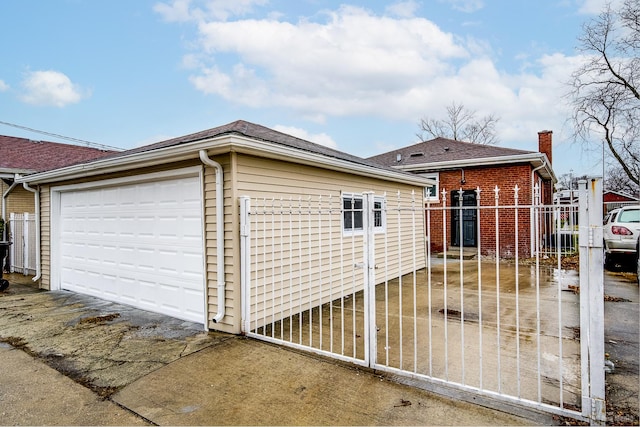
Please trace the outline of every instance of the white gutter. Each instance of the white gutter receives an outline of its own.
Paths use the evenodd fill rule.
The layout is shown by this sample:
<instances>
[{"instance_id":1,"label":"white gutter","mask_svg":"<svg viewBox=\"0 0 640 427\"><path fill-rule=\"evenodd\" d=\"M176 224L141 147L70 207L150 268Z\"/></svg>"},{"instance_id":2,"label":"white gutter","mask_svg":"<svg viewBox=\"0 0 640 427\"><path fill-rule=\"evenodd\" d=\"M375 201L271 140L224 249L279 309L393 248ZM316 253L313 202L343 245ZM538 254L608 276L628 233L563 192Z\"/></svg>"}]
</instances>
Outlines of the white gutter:
<instances>
[{"instance_id":1,"label":"white gutter","mask_svg":"<svg viewBox=\"0 0 640 427\"><path fill-rule=\"evenodd\" d=\"M535 170L545 167L548 176L555 182L557 181L554 173L547 161L544 153L528 153L508 156L499 156L475 159L475 158L437 162L425 164L417 164L397 166L392 166L396 169L409 172L426 169L433 171L444 169L455 169L470 166L488 166L509 163L538 162L542 165Z\"/></svg>"},{"instance_id":2,"label":"white gutter","mask_svg":"<svg viewBox=\"0 0 640 427\"><path fill-rule=\"evenodd\" d=\"M41 269L41 256L40 221L40 193L39 189L30 188L27 182L23 182L23 188L28 191L34 193L35 201L35 210L36 232L36 274L31 280L35 282L40 279L42 274Z\"/></svg>"},{"instance_id":3,"label":"white gutter","mask_svg":"<svg viewBox=\"0 0 640 427\"><path fill-rule=\"evenodd\" d=\"M215 324L223 319L225 315L226 297L225 269L224 250L224 192L223 169L220 164L209 158L206 150L202 149L198 151L200 159L205 165L215 168L216 190L216 236L217 256L216 260L217 280L217 313L212 320Z\"/></svg>"},{"instance_id":4,"label":"white gutter","mask_svg":"<svg viewBox=\"0 0 640 427\"><path fill-rule=\"evenodd\" d=\"M204 149L221 153L232 151L320 167L327 169L374 178L380 178L411 185L426 186L432 184L431 180L414 175L345 160L286 146L280 144L261 141L238 135L225 135L198 141L106 159L99 159L91 162L34 174L21 178L19 182L40 183L49 183L98 175L151 166L196 158L195 152Z\"/></svg>"}]
</instances>

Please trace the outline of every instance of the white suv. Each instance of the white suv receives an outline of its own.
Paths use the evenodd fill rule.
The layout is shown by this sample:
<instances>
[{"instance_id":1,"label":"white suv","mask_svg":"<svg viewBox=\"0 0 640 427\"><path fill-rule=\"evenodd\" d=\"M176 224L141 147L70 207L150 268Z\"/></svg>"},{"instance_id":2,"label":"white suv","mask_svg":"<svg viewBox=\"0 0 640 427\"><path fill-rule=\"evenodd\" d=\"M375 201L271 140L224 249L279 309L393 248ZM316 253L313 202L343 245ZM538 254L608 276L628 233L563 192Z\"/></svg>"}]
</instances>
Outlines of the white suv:
<instances>
[{"instance_id":1,"label":"white suv","mask_svg":"<svg viewBox=\"0 0 640 427\"><path fill-rule=\"evenodd\" d=\"M604 220L604 245L605 265L610 265L612 260L615 256L628 254L633 256L636 252L636 245L640 232L640 205L632 205L615 209L608 213Z\"/></svg>"}]
</instances>

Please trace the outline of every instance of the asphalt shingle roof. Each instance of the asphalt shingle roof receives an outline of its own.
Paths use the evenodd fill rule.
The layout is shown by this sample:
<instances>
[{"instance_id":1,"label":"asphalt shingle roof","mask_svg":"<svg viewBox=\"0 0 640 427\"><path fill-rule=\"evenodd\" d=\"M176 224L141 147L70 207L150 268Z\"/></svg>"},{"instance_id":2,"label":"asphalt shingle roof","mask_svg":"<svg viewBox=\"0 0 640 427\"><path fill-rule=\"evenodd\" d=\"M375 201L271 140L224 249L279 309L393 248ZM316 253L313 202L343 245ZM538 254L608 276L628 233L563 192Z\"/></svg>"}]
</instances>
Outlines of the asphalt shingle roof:
<instances>
[{"instance_id":1,"label":"asphalt shingle roof","mask_svg":"<svg viewBox=\"0 0 640 427\"><path fill-rule=\"evenodd\" d=\"M436 138L432 140L425 141L412 145L368 158L368 159L386 167L425 164L472 159L479 159L527 154L535 154L535 152L528 151L459 141L443 138ZM398 161L398 153L400 156L400 161Z\"/></svg>"},{"instance_id":2,"label":"asphalt shingle roof","mask_svg":"<svg viewBox=\"0 0 640 427\"><path fill-rule=\"evenodd\" d=\"M226 135L235 135L244 136L252 139L276 144L300 150L333 158L373 167L385 169L390 169L375 162L308 141L256 124L242 120L238 120L228 124L191 134L174 138L110 155L109 158L115 158L159 149L166 148Z\"/></svg>"},{"instance_id":3,"label":"asphalt shingle roof","mask_svg":"<svg viewBox=\"0 0 640 427\"><path fill-rule=\"evenodd\" d=\"M0 135L0 171L7 170L26 173L47 171L88 161L105 156L113 152L88 147L44 141L36 141L24 138Z\"/></svg>"}]
</instances>

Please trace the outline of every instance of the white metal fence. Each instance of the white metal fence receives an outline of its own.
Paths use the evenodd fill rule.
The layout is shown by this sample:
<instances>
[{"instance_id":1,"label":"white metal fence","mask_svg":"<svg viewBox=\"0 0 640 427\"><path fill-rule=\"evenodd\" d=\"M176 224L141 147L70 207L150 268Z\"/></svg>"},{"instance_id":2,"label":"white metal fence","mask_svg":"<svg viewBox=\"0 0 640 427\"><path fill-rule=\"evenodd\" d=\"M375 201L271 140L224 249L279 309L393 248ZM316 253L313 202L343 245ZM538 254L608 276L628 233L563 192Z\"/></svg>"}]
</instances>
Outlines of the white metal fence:
<instances>
[{"instance_id":1,"label":"white metal fence","mask_svg":"<svg viewBox=\"0 0 640 427\"><path fill-rule=\"evenodd\" d=\"M554 256L558 253L564 256L573 255L577 255L579 248L578 244L579 226L578 219L579 215L578 204L578 200L576 200L572 204L556 204L549 206L539 207L541 219L540 223L542 236L542 245L539 249L541 255L546 256Z\"/></svg>"},{"instance_id":2,"label":"white metal fence","mask_svg":"<svg viewBox=\"0 0 640 427\"><path fill-rule=\"evenodd\" d=\"M12 243L9 251L10 271L30 275L35 274L36 270L36 236L35 215L27 213L21 214L11 213L9 221L9 238Z\"/></svg>"},{"instance_id":3,"label":"white metal fence","mask_svg":"<svg viewBox=\"0 0 640 427\"><path fill-rule=\"evenodd\" d=\"M615 209L626 206L636 205L640 204L640 201L629 201L625 202L620 201L616 202L606 202L604 203L605 207L605 212L603 213L607 213Z\"/></svg>"},{"instance_id":4,"label":"white metal fence","mask_svg":"<svg viewBox=\"0 0 640 427\"><path fill-rule=\"evenodd\" d=\"M447 205L445 190L440 204L425 206L420 195L363 193L359 195L334 194L302 200L241 198L243 317L243 331L250 336L323 354L419 381L431 390L443 392L462 391L487 400L487 404L506 404L599 422L604 421L604 401L601 233L602 202L598 213L597 201L587 205L588 193L586 185L581 189L580 274L562 267L563 249L558 232L553 246L545 239L546 225L561 224L564 210L556 206L518 205L517 188L509 200L502 200L497 189L487 202L478 191L475 207ZM468 248L450 246L452 239L475 242L476 258L464 260ZM475 228L456 219L464 218L469 209L475 210ZM469 231L475 233L472 239L462 240Z\"/></svg>"}]
</instances>

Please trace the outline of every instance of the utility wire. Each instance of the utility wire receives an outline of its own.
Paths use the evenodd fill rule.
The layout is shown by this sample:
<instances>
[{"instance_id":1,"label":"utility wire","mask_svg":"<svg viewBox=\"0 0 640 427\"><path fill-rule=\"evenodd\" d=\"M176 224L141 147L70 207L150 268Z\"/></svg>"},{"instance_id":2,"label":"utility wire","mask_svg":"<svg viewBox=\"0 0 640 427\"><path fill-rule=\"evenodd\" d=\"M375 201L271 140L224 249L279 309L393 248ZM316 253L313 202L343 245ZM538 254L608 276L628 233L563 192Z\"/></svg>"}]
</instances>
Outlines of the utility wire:
<instances>
[{"instance_id":1,"label":"utility wire","mask_svg":"<svg viewBox=\"0 0 640 427\"><path fill-rule=\"evenodd\" d=\"M65 136L49 132L39 130L16 124L0 121L0 125L1 124L24 130L62 139L73 142L80 143L89 147L103 150L120 151L124 150L121 148L111 146L92 142L80 139Z\"/></svg>"}]
</instances>

